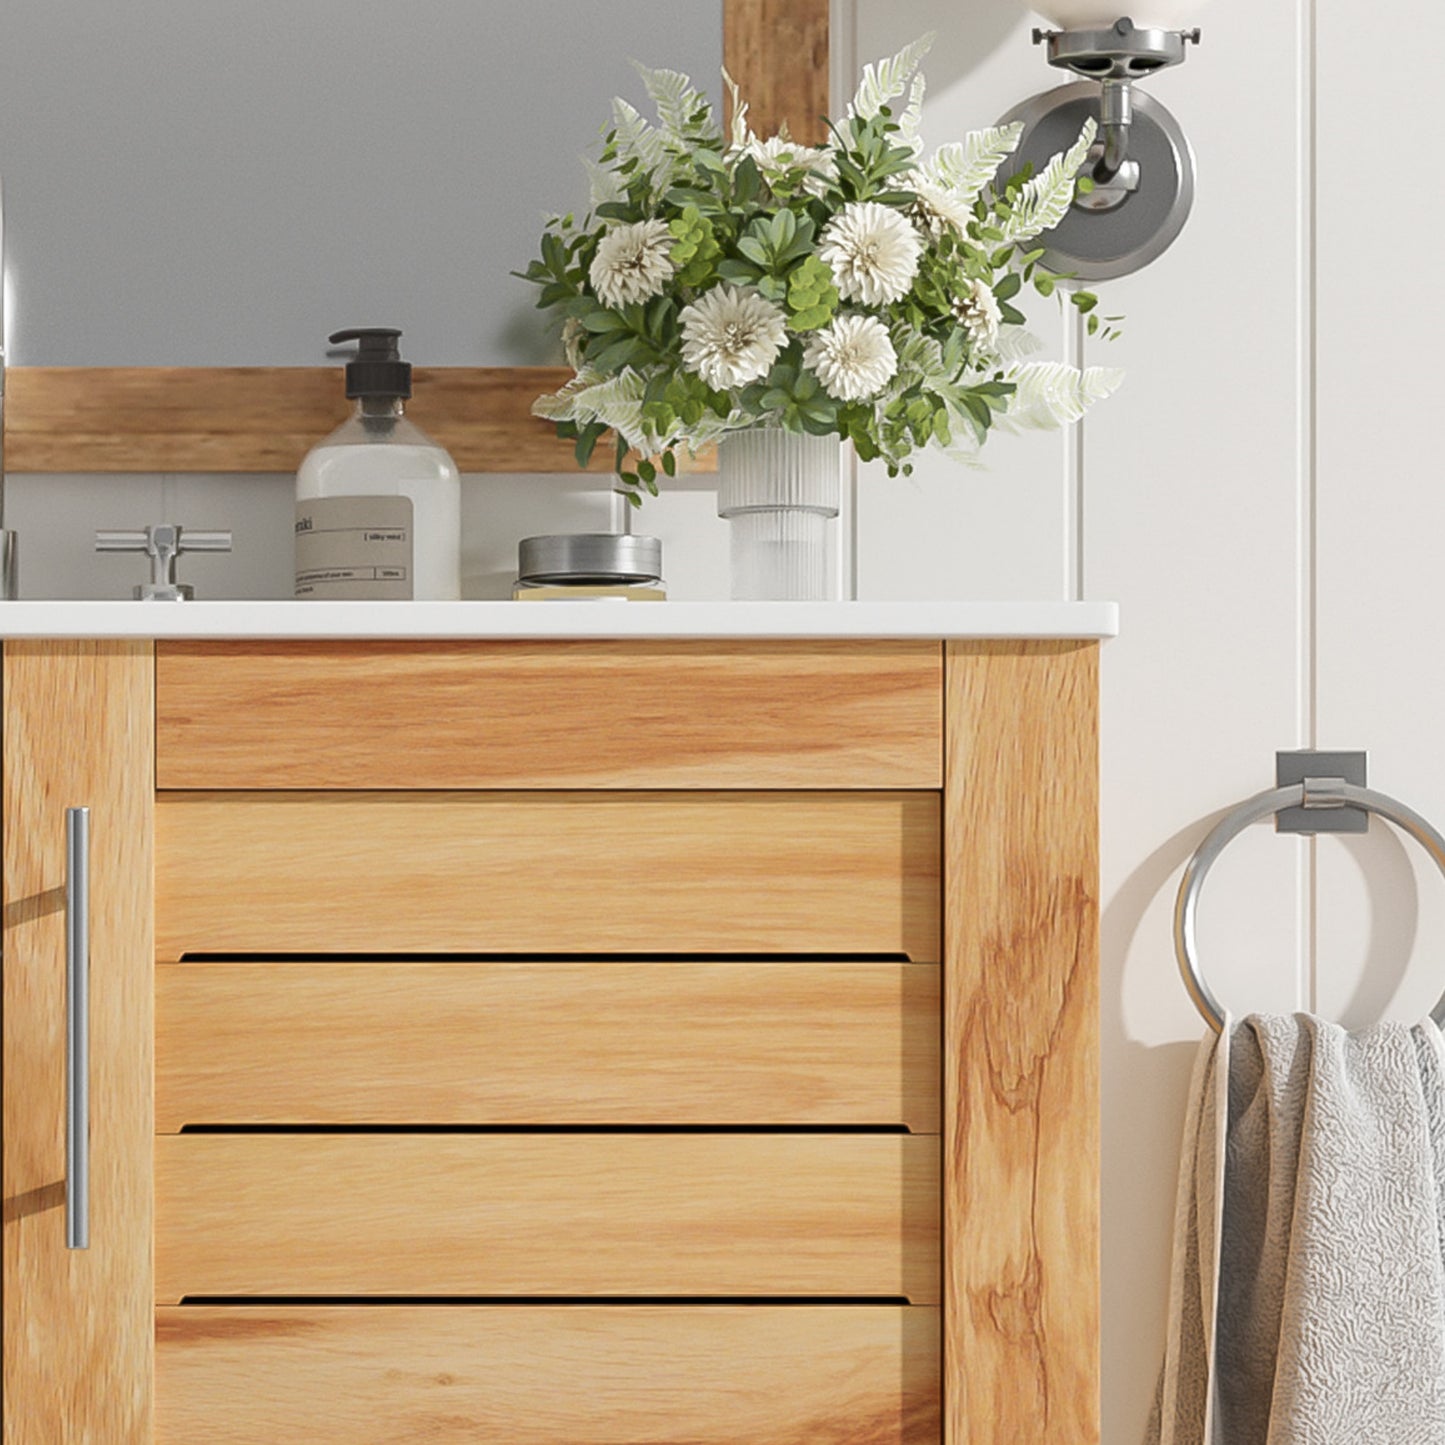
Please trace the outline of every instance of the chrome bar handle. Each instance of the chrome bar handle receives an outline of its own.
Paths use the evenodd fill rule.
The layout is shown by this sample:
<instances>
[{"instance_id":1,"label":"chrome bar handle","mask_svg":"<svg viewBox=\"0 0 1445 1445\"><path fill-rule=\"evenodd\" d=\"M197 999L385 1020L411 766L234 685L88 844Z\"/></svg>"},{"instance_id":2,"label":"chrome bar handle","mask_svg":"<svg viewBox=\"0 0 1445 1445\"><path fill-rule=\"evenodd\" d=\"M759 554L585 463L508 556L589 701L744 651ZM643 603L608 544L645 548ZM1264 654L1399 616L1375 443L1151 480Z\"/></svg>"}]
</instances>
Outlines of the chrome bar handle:
<instances>
[{"instance_id":1,"label":"chrome bar handle","mask_svg":"<svg viewBox=\"0 0 1445 1445\"><path fill-rule=\"evenodd\" d=\"M66 808L66 1247L72 1250L89 1249L89 939L89 807Z\"/></svg>"}]
</instances>

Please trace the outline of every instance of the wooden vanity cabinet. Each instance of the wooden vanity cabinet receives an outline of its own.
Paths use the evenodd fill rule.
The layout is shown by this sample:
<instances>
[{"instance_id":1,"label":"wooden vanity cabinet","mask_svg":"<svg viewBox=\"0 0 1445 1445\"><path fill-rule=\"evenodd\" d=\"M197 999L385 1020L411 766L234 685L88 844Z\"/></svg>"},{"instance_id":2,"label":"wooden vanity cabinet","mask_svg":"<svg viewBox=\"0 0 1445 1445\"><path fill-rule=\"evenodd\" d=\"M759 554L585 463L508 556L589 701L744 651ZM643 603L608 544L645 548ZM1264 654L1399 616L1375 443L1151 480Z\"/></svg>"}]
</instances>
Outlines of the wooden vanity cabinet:
<instances>
[{"instance_id":1,"label":"wooden vanity cabinet","mask_svg":"<svg viewBox=\"0 0 1445 1445\"><path fill-rule=\"evenodd\" d=\"M513 1445L1006 1445L1097 1441L1096 644L1091 642L10 642L4 652L5 1445L290 1445L497 1440ZM65 1249L64 811L91 806L91 1246Z\"/></svg>"}]
</instances>

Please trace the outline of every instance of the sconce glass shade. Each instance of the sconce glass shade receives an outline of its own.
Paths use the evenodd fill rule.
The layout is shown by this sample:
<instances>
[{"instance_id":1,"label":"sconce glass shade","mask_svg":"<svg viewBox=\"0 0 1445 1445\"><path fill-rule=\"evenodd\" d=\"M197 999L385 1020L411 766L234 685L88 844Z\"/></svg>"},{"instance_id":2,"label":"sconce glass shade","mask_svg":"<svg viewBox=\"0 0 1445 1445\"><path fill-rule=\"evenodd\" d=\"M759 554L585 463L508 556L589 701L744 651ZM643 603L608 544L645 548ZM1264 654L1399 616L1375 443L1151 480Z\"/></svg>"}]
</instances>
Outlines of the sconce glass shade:
<instances>
[{"instance_id":1,"label":"sconce glass shade","mask_svg":"<svg viewBox=\"0 0 1445 1445\"><path fill-rule=\"evenodd\" d=\"M1205 7L1207 0L1117 0L1112 4L1105 4L1098 0L1045 0L1030 7L1060 30L1085 29L1106 29L1126 14L1138 27L1174 30L1189 28L1197 23L1196 17Z\"/></svg>"}]
</instances>

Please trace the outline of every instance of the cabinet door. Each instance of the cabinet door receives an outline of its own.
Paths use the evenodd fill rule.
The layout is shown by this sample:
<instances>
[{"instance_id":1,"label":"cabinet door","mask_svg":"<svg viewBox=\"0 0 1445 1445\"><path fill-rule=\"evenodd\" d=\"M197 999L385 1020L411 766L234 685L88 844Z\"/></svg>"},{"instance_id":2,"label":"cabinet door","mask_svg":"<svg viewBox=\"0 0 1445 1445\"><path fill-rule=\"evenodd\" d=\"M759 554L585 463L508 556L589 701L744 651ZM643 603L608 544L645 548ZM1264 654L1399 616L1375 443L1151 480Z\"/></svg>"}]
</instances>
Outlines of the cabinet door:
<instances>
[{"instance_id":1,"label":"cabinet door","mask_svg":"<svg viewBox=\"0 0 1445 1445\"><path fill-rule=\"evenodd\" d=\"M147 1445L152 1435L152 965L153 661L150 643L43 642L5 644L3 663L3 1119L4 1443L10 1445ZM89 807L89 1048L84 1060L89 1090L89 1246L67 1248L66 808Z\"/></svg>"}]
</instances>

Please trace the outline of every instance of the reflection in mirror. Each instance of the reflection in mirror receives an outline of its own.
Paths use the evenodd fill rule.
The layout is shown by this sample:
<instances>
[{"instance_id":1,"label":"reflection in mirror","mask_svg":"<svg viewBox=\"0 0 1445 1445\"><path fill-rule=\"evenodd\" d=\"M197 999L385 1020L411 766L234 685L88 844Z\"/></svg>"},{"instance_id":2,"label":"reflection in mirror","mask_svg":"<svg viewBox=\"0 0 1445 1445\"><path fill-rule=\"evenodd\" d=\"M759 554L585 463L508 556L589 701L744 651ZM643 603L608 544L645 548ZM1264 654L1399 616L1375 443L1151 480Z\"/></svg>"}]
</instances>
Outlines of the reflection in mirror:
<instances>
[{"instance_id":1,"label":"reflection in mirror","mask_svg":"<svg viewBox=\"0 0 1445 1445\"><path fill-rule=\"evenodd\" d=\"M5 187L11 366L326 365L326 334L344 325L389 324L404 328L406 355L422 365L517 366L558 360L533 305L533 288L509 275L532 256L545 215L587 202L581 154L594 151L614 93L645 103L629 59L689 72L720 102L723 24L720 0L610 0L604 5L487 0L210 0L34 0L8 8L0 57L0 171Z\"/></svg>"}]
</instances>

